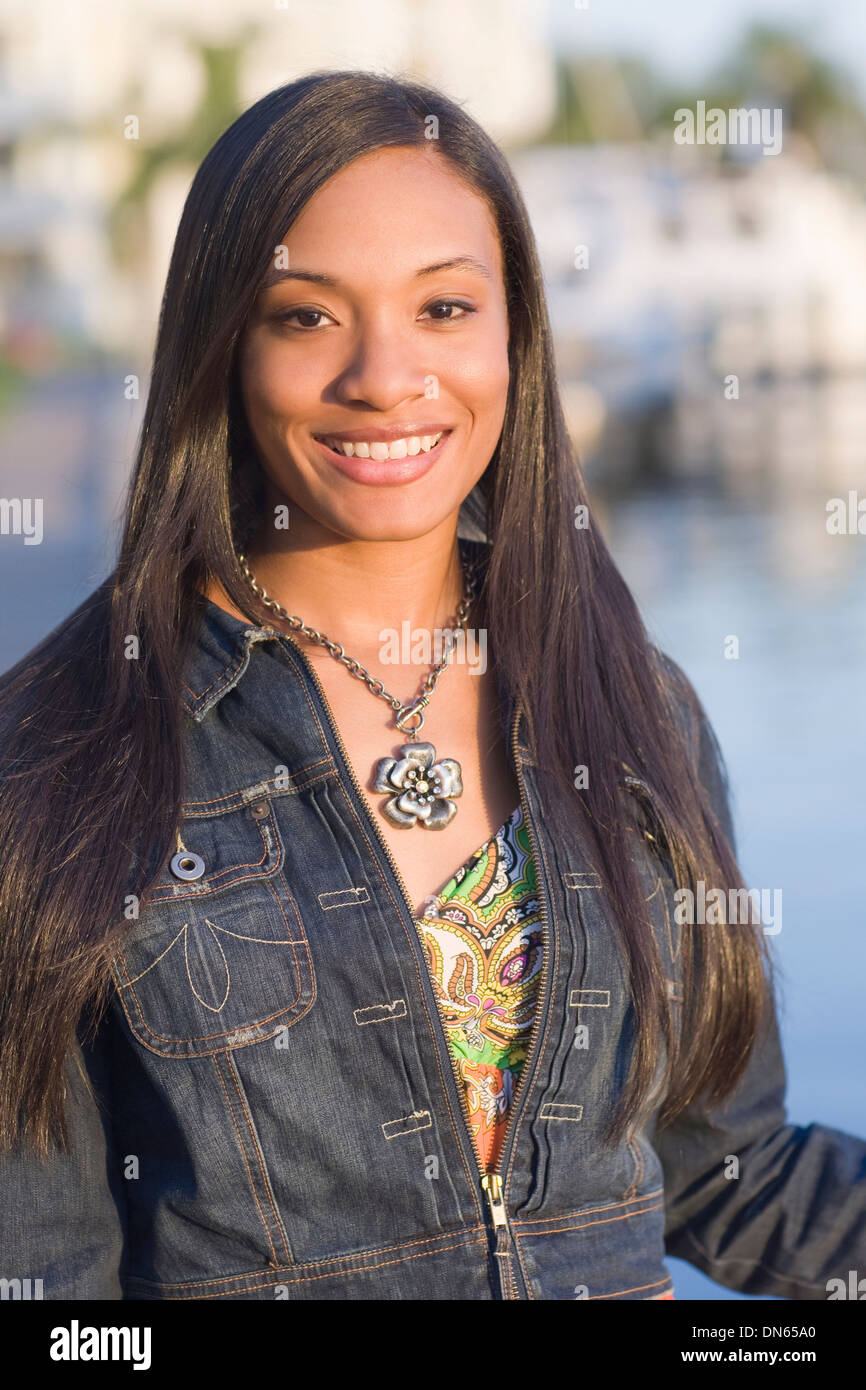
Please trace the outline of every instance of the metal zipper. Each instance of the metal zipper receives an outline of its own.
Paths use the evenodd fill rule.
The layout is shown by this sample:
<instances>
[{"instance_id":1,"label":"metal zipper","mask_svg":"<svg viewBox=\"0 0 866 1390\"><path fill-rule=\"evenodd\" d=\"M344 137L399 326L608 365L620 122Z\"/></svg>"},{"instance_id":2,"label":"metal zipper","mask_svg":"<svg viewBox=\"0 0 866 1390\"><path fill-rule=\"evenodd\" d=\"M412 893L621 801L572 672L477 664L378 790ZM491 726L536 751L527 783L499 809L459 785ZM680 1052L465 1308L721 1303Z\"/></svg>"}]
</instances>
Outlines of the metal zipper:
<instances>
[{"instance_id":1,"label":"metal zipper","mask_svg":"<svg viewBox=\"0 0 866 1390\"><path fill-rule=\"evenodd\" d=\"M494 1230L494 1257L505 1262L509 1260L513 1237L508 1224L501 1172L488 1172L483 1163L472 1130L464 1083L449 1041L445 1034L445 1047L454 1077L457 1094ZM372 816L350 760L324 689L312 665L298 642L288 634L277 630L299 654L320 695L336 741L360 801L402 892L409 918L417 932L416 920L405 882L386 841ZM521 767L517 755L517 740L522 704L519 700L515 709L512 727L512 756L515 768L524 820L528 830L539 884L540 878L539 859L527 808ZM516 1110L516 1101L521 1091L532 1058L540 1020L536 1009L524 1062L512 1100L499 1154L503 1154ZM520 1298L509 1267L506 1263L496 1265L503 1299ZM543 982L547 958L547 926L543 895L538 893L543 922L541 975ZM441 1025L438 1002L434 998L435 1011Z\"/></svg>"},{"instance_id":2,"label":"metal zipper","mask_svg":"<svg viewBox=\"0 0 866 1390\"><path fill-rule=\"evenodd\" d=\"M526 1055L512 1100L500 1151L500 1160L510 1156L507 1142L518 1110L518 1099L521 1095L535 1057L536 1045L541 1023L541 1006L544 1001L550 930L542 888L543 876L540 857L529 813L522 768L517 749L519 724L523 709L522 701L518 700L514 712L511 735L511 752L517 780L524 823L527 828L534 863L542 929L542 950L538 999L530 1031ZM496 1226L497 1218L494 1202L501 1192L501 1220L504 1226L504 1232L497 1231L497 1237L504 1236L503 1245L509 1251L514 1240L507 1223L507 1189L503 1183L500 1174L496 1173L497 1184L491 1200L491 1212ZM509 1266L508 1271L514 1292L510 1297L519 1298Z\"/></svg>"}]
</instances>

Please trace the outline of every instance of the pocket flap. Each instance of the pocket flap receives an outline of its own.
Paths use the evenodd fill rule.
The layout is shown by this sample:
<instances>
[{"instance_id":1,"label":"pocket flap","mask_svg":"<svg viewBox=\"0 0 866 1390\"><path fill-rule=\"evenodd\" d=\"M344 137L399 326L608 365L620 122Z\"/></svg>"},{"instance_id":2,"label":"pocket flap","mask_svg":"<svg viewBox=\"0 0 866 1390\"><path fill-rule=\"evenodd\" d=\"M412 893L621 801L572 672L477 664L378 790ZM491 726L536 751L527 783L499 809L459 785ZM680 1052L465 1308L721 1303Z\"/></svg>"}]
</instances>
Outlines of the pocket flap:
<instances>
[{"instance_id":1,"label":"pocket flap","mask_svg":"<svg viewBox=\"0 0 866 1390\"><path fill-rule=\"evenodd\" d=\"M195 1057L272 1038L312 1006L315 990L310 952L297 906L282 873L283 848L271 801L262 800L214 815L186 818L179 829L183 847L200 871L198 879L185 880L172 873L169 859L142 900L139 919L123 939L112 966L115 983L130 1029L143 1046L166 1057Z\"/></svg>"}]
</instances>

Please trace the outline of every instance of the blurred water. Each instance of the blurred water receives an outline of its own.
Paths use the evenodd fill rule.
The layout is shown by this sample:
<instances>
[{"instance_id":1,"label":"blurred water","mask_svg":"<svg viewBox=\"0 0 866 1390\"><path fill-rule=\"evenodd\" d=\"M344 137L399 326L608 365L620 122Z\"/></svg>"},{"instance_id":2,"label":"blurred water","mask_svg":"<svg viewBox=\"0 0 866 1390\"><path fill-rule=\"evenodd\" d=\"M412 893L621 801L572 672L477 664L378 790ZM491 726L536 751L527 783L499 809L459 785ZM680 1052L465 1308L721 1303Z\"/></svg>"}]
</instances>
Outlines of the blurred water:
<instances>
[{"instance_id":1,"label":"blurred water","mask_svg":"<svg viewBox=\"0 0 866 1390\"><path fill-rule=\"evenodd\" d=\"M57 625L98 585L110 568L116 554L118 518L141 417L141 402L125 399L123 369L114 371L70 370L47 381L34 380L0 423L0 497L40 499L42 506L44 536L41 544L26 544L22 535L0 534L0 670L5 671Z\"/></svg>"},{"instance_id":2,"label":"blurred water","mask_svg":"<svg viewBox=\"0 0 866 1390\"><path fill-rule=\"evenodd\" d=\"M622 504L606 519L605 528L615 556L635 594L654 640L684 668L700 695L718 735L729 771L739 857L747 886L782 889L782 930L771 938L782 987L780 1023L788 1073L788 1118L798 1124L817 1122L866 1136L864 987L866 983L866 936L860 874L866 826L862 795L866 784L866 536L828 536L824 496L815 494L760 512L706 497L656 496ZM678 1260L669 1261L678 1298L738 1298ZM723 643L732 634L739 638L739 659L725 660Z\"/></svg>"}]
</instances>

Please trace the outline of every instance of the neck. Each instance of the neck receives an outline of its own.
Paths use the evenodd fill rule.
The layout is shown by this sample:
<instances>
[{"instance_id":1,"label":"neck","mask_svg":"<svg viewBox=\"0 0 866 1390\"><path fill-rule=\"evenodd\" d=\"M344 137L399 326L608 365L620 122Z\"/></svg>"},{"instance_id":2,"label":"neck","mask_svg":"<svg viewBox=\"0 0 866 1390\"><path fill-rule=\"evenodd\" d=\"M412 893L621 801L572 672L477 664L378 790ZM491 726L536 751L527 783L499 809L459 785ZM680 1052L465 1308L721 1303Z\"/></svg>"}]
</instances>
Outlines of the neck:
<instances>
[{"instance_id":1,"label":"neck","mask_svg":"<svg viewBox=\"0 0 866 1390\"><path fill-rule=\"evenodd\" d=\"M258 584L290 613L344 647L347 656L362 660L379 650L385 630L399 634L407 621L411 630L432 631L453 626L464 589L455 518L447 523L423 536L406 540L366 541L329 536L316 538L297 526L294 532L275 533L250 545L246 553L247 563ZM309 642L326 659L330 659L324 647Z\"/></svg>"}]
</instances>

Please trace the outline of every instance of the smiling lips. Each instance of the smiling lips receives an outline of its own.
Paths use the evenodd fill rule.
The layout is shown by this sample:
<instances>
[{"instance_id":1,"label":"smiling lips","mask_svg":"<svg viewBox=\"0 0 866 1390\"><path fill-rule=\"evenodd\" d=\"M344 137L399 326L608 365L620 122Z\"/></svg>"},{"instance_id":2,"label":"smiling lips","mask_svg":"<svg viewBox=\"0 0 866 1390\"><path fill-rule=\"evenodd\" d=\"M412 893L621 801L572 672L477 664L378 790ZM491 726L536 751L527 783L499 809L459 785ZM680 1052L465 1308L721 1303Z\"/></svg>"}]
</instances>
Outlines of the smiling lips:
<instances>
[{"instance_id":1,"label":"smiling lips","mask_svg":"<svg viewBox=\"0 0 866 1390\"><path fill-rule=\"evenodd\" d=\"M449 430L444 427L427 434L413 433L394 437L391 431L383 430L381 437L375 437L372 431L358 431L360 437L352 438L347 435L319 435L313 436L333 451L345 457L369 458L378 461L402 459L431 451Z\"/></svg>"}]
</instances>

